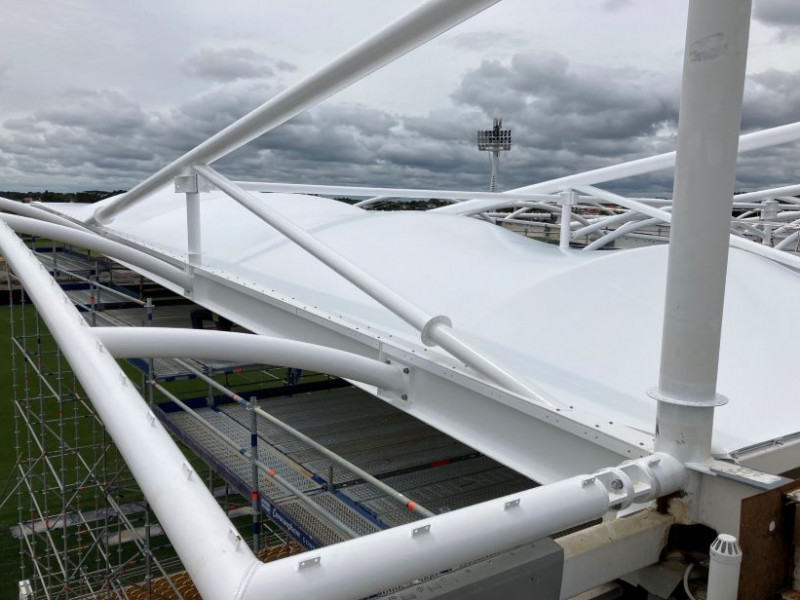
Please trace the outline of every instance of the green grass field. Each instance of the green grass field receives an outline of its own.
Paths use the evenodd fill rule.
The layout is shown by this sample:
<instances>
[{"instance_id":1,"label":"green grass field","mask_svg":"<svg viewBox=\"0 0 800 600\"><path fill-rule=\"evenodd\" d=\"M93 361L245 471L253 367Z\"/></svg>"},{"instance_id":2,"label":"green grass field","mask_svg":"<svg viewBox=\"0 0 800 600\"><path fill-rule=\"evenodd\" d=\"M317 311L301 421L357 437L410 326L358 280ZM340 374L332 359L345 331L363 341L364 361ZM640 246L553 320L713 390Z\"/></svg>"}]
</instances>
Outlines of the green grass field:
<instances>
[{"instance_id":1,"label":"green grass field","mask_svg":"<svg viewBox=\"0 0 800 600\"><path fill-rule=\"evenodd\" d=\"M14 467L15 461L13 441L13 406L11 400L11 350L9 328L10 309L5 305L0 310L0 357L0 389L4 392L0 404L0 489L7 488L0 499L4 500L6 494L14 483ZM20 573L19 558L19 544L10 534L9 527L17 521L17 504L15 498L11 498L0 511L0 570L6 575L0 579L0 598L15 598L17 594L17 582Z\"/></svg>"},{"instance_id":2,"label":"green grass field","mask_svg":"<svg viewBox=\"0 0 800 600\"><path fill-rule=\"evenodd\" d=\"M18 306L13 313L6 305L0 308L0 345L2 356L0 363L0 388L5 391L0 402L0 501L4 500L16 483L17 477L15 446L10 329L10 315L14 315L16 334L20 333L22 314ZM17 582L21 576L19 542L12 537L9 528L20 520L17 495L13 493L0 510L0 567L6 575L0 581L0 600L17 597ZM265 371L249 371L218 378L246 398L248 391L284 385L282 378L286 370L276 369L269 373ZM80 440L81 445L91 446L102 433L102 429L90 417L67 419L69 429L65 438ZM34 409L42 412L57 428L59 403L50 397L40 405L35 386L38 379L31 373L29 392L25 394L22 387L21 358L17 353L18 381L20 387L18 395L33 397ZM203 397L209 388L197 379L171 382L165 386L180 398ZM55 345L43 328L41 340L45 370L53 371ZM71 475L82 469L73 456L51 457L57 468L66 469L68 484ZM141 372L125 360L121 366L136 385L143 381ZM36 313L30 307L24 314L28 333L35 331ZM187 458L201 474L208 471L198 457L189 454ZM58 511L58 494L52 494L48 515ZM98 507L96 498L80 505L81 510L90 510ZM308 373L303 379L304 383L314 381L327 376ZM22 499L24 520L29 518L28 498ZM71 376L64 375L65 391L72 387ZM249 532L249 519L242 520L243 532ZM50 533L61 544L63 539L57 530ZM47 434L50 448L58 447L53 438ZM156 403L164 399L159 393L155 394ZM127 469L120 463L121 472L127 477ZM35 335L27 342L36 347ZM26 570L26 577L31 577L29 564ZM64 407L75 403L65 402ZM129 501L135 501L136 497L131 496ZM87 450L87 456L95 450ZM215 477L216 484L222 483Z\"/></svg>"}]
</instances>

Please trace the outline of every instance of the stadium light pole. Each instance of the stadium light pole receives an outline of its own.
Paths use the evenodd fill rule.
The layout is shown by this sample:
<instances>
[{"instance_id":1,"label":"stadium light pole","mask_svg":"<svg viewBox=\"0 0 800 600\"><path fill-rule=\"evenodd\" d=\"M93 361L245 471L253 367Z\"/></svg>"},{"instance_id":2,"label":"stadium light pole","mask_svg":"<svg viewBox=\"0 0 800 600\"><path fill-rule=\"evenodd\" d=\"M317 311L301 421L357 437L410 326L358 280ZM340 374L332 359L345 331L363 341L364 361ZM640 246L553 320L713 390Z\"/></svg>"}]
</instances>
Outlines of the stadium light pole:
<instances>
[{"instance_id":1,"label":"stadium light pole","mask_svg":"<svg viewBox=\"0 0 800 600\"><path fill-rule=\"evenodd\" d=\"M477 143L479 151L486 151L490 153L491 167L490 192L496 192L498 177L500 154L501 151L509 151L511 148L511 129L502 130L502 120L494 117L492 129L477 131Z\"/></svg>"}]
</instances>

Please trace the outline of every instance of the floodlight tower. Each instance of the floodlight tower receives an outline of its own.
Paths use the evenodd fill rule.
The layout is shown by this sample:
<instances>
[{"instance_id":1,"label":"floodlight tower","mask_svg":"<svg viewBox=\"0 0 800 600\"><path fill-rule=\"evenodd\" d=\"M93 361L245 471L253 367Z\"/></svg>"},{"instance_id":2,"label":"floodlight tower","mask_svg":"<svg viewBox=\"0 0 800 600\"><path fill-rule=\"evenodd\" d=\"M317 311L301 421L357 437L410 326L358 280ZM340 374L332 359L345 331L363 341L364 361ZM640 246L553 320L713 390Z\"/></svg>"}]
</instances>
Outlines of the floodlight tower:
<instances>
[{"instance_id":1,"label":"floodlight tower","mask_svg":"<svg viewBox=\"0 0 800 600\"><path fill-rule=\"evenodd\" d=\"M492 130L478 130L477 135L477 142L479 151L485 151L490 152L491 168L490 191L495 192L497 187L500 153L502 151L507 151L511 149L511 129L502 130L502 119L494 118Z\"/></svg>"}]
</instances>

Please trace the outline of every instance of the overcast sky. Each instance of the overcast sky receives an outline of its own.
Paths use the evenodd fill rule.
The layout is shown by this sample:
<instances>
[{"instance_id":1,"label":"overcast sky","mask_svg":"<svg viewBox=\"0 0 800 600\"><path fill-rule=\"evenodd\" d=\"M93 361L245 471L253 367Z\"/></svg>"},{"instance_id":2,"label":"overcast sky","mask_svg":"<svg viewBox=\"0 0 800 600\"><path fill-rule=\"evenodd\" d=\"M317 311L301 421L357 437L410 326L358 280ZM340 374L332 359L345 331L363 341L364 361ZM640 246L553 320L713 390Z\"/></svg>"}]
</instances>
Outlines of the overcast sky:
<instances>
[{"instance_id":1,"label":"overcast sky","mask_svg":"<svg viewBox=\"0 0 800 600\"><path fill-rule=\"evenodd\" d=\"M475 148L475 129L488 127L495 115L513 130L514 148L501 159L501 190L646 155L674 149L687 0L506 0L270 133L218 164L223 173L239 178L275 181L484 190L488 184L489 160ZM128 2L101 0L1 0L0 11L0 190L126 189L420 2L416 0L139 0ZM796 0L755 0L743 121L745 131L800 121L800 2ZM796 144L743 156L740 163L738 188L745 189L799 182L800 146ZM671 172L611 185L620 191L669 192Z\"/></svg>"}]
</instances>

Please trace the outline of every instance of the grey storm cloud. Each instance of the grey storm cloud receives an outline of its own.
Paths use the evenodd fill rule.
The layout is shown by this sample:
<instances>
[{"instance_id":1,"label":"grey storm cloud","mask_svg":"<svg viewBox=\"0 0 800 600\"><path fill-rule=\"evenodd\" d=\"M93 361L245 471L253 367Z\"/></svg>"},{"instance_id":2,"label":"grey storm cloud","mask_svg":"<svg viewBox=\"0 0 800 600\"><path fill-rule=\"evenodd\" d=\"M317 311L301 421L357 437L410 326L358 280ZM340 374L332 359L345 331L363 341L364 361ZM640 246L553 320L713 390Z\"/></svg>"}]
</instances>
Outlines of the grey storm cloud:
<instances>
[{"instance_id":1,"label":"grey storm cloud","mask_svg":"<svg viewBox=\"0 0 800 600\"><path fill-rule=\"evenodd\" d=\"M183 62L182 69L186 74L218 81L232 81L238 79L249 79L266 78L274 76L276 70L285 71L291 71L296 69L292 64L282 60L278 61L272 61L266 56L250 48L229 48L217 49L205 47L196 51Z\"/></svg>"},{"instance_id":2,"label":"grey storm cloud","mask_svg":"<svg viewBox=\"0 0 800 600\"><path fill-rule=\"evenodd\" d=\"M792 122L800 121L800 71L789 72L774 70L768 70L749 77L746 83L742 125L745 130L759 129L773 127Z\"/></svg>"},{"instance_id":3,"label":"grey storm cloud","mask_svg":"<svg viewBox=\"0 0 800 600\"><path fill-rule=\"evenodd\" d=\"M620 10L624 8L633 4L632 0L605 0L603 3L603 7L605 10L614 11Z\"/></svg>"},{"instance_id":4,"label":"grey storm cloud","mask_svg":"<svg viewBox=\"0 0 800 600\"><path fill-rule=\"evenodd\" d=\"M479 31L463 32L448 38L448 43L456 47L460 50L466 50L477 52L488 50L496 51L499 49L511 49L518 48L530 40L530 35L522 31L516 32L507 30L502 32L494 31Z\"/></svg>"},{"instance_id":5,"label":"grey storm cloud","mask_svg":"<svg viewBox=\"0 0 800 600\"><path fill-rule=\"evenodd\" d=\"M800 26L800 5L794 0L756 0L753 9L753 16L758 20L765 23L780 26Z\"/></svg>"},{"instance_id":6,"label":"grey storm cloud","mask_svg":"<svg viewBox=\"0 0 800 600\"><path fill-rule=\"evenodd\" d=\"M329 102L297 117L219 162L219 168L232 178L315 183L463 189L484 189L488 183L488 159L475 148L475 130L487 127L497 115L513 130L514 146L501 162L501 185L506 189L674 149L678 109L678 80L667 76L635 69L587 67L555 54L518 53L506 61L485 61L466 72L451 95L452 107L420 115L405 115L355 104ZM70 91L55 105L22 118L8 119L0 125L0 180L19 189L48 187L52 189L128 188L280 91L276 78L235 78L214 83L209 89L169 108L147 109L119 90ZM800 119L800 73L771 70L748 77L743 125L748 128L770 127ZM740 160L739 188L750 188L794 182L797 146L788 146L745 156ZM607 185L619 192L665 194L671 190L672 172L664 172Z\"/></svg>"}]
</instances>

